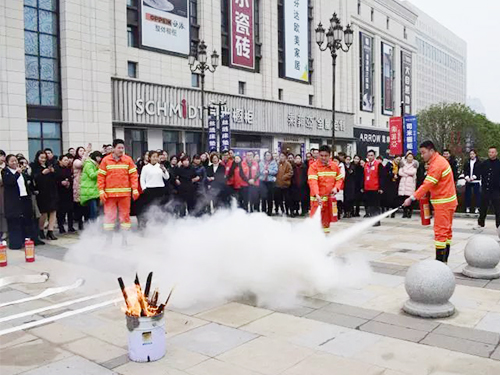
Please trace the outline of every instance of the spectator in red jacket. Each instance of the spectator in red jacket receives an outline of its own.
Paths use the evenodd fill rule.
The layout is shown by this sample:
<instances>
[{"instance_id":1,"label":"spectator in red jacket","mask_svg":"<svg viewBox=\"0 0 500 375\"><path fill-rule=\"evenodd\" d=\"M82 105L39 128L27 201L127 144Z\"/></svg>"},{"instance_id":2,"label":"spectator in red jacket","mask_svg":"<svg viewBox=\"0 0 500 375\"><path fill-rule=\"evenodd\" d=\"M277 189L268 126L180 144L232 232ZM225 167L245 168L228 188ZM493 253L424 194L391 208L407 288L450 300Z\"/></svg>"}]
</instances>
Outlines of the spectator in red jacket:
<instances>
[{"instance_id":1,"label":"spectator in red jacket","mask_svg":"<svg viewBox=\"0 0 500 375\"><path fill-rule=\"evenodd\" d=\"M249 212L259 211L258 207L259 201L258 197L259 181L259 177L260 171L258 162L254 160L254 156L253 152L249 151L246 154L246 159L241 163L240 172L241 177L243 181L242 188L243 208Z\"/></svg>"}]
</instances>

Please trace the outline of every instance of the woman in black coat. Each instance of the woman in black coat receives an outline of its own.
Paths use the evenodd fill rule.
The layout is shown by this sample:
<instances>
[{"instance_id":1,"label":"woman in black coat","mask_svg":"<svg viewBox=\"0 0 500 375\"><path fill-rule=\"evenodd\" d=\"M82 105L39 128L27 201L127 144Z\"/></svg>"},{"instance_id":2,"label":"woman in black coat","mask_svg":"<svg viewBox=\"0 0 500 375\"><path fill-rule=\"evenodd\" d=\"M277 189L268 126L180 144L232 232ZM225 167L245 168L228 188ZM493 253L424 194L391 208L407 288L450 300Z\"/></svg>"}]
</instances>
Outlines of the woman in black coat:
<instances>
[{"instance_id":1,"label":"woman in black coat","mask_svg":"<svg viewBox=\"0 0 500 375\"><path fill-rule=\"evenodd\" d=\"M44 239L57 240L53 233L56 222L56 213L58 206L58 191L55 171L53 165L47 165L47 156L44 151L38 151L32 164L32 171L37 191L38 189L37 202L41 216L39 222L40 238ZM46 237L44 233L44 225L48 218L48 230Z\"/></svg>"},{"instance_id":2,"label":"woman in black coat","mask_svg":"<svg viewBox=\"0 0 500 375\"><path fill-rule=\"evenodd\" d=\"M229 206L229 201L226 186L225 168L220 164L220 160L218 154L213 153L210 158L210 161L212 164L206 167L206 172L208 189L210 198L213 202L214 208L218 208L226 206Z\"/></svg>"},{"instance_id":3,"label":"woman in black coat","mask_svg":"<svg viewBox=\"0 0 500 375\"><path fill-rule=\"evenodd\" d=\"M6 161L7 167L1 171L4 185L4 192L5 214L8 223L9 241L9 248L15 250L23 248L25 238L36 239L33 233L33 216L31 196L28 184L27 176L19 167L17 158L13 154L6 156Z\"/></svg>"},{"instance_id":4,"label":"woman in black coat","mask_svg":"<svg viewBox=\"0 0 500 375\"><path fill-rule=\"evenodd\" d=\"M362 193L364 182L364 170L361 164L361 159L358 155L354 155L351 165L354 172L353 174L354 184L354 190L355 190L353 206L353 217L360 217L360 207L362 203L363 199L363 193Z\"/></svg>"},{"instance_id":5,"label":"woman in black coat","mask_svg":"<svg viewBox=\"0 0 500 375\"><path fill-rule=\"evenodd\" d=\"M309 209L308 201L310 201L308 181L308 169L305 163L303 163L301 155L297 154L294 159L292 166L293 170L293 175L291 183L290 191L292 200L292 211L291 216L294 217L299 215L299 208L300 206L302 216L306 216Z\"/></svg>"},{"instance_id":6,"label":"woman in black coat","mask_svg":"<svg viewBox=\"0 0 500 375\"><path fill-rule=\"evenodd\" d=\"M187 210L190 215L194 214L196 201L196 188L195 183L199 181L200 179L192 165L191 165L188 156L181 157L181 166L177 168L174 180L177 187L178 197L182 205L180 208L180 216L185 216L187 206Z\"/></svg>"},{"instance_id":7,"label":"woman in black coat","mask_svg":"<svg viewBox=\"0 0 500 375\"><path fill-rule=\"evenodd\" d=\"M354 204L356 196L356 175L355 177L356 169L356 165L350 161L350 157L346 157L345 169L344 190L344 198L345 218L349 218L354 216Z\"/></svg>"}]
</instances>

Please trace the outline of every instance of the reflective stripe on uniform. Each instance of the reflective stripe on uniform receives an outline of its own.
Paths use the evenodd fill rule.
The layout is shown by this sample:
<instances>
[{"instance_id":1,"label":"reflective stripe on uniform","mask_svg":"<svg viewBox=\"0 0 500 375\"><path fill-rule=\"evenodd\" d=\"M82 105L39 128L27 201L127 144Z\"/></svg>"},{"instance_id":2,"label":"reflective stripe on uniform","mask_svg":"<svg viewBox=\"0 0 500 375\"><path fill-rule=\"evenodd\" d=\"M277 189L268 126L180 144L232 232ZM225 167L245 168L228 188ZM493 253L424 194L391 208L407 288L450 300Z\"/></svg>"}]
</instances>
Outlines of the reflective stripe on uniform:
<instances>
[{"instance_id":1,"label":"reflective stripe on uniform","mask_svg":"<svg viewBox=\"0 0 500 375\"><path fill-rule=\"evenodd\" d=\"M309 180L313 179L318 180L318 175L309 175L308 178Z\"/></svg>"},{"instance_id":2,"label":"reflective stripe on uniform","mask_svg":"<svg viewBox=\"0 0 500 375\"><path fill-rule=\"evenodd\" d=\"M424 179L431 182L435 184L439 183L437 182L439 181L435 178L429 175Z\"/></svg>"},{"instance_id":3,"label":"reflective stripe on uniform","mask_svg":"<svg viewBox=\"0 0 500 375\"><path fill-rule=\"evenodd\" d=\"M337 174L337 172L318 172L318 176L323 177L335 177Z\"/></svg>"},{"instance_id":4,"label":"reflective stripe on uniform","mask_svg":"<svg viewBox=\"0 0 500 375\"><path fill-rule=\"evenodd\" d=\"M442 177L444 177L451 173L452 171L451 166L449 167L442 173Z\"/></svg>"},{"instance_id":5,"label":"reflective stripe on uniform","mask_svg":"<svg viewBox=\"0 0 500 375\"><path fill-rule=\"evenodd\" d=\"M330 228L323 228L324 233L328 234L329 232L330 234Z\"/></svg>"},{"instance_id":6,"label":"reflective stripe on uniform","mask_svg":"<svg viewBox=\"0 0 500 375\"><path fill-rule=\"evenodd\" d=\"M127 192L131 192L132 189L130 188L108 188L104 190L106 191L104 192L109 193L118 193Z\"/></svg>"},{"instance_id":7,"label":"reflective stripe on uniform","mask_svg":"<svg viewBox=\"0 0 500 375\"><path fill-rule=\"evenodd\" d=\"M324 201L328 201L329 197L328 196L324 196L320 198L322 199L320 200ZM312 196L311 195L310 200L313 202L317 201L316 197Z\"/></svg>"},{"instance_id":8,"label":"reflective stripe on uniform","mask_svg":"<svg viewBox=\"0 0 500 375\"><path fill-rule=\"evenodd\" d=\"M456 200L457 199L456 194L451 197L447 198L436 199L432 199L429 201L433 204L443 204L452 202Z\"/></svg>"},{"instance_id":9,"label":"reflective stripe on uniform","mask_svg":"<svg viewBox=\"0 0 500 375\"><path fill-rule=\"evenodd\" d=\"M122 223L120 224L123 229L130 229L132 226L132 224L130 223Z\"/></svg>"},{"instance_id":10,"label":"reflective stripe on uniform","mask_svg":"<svg viewBox=\"0 0 500 375\"><path fill-rule=\"evenodd\" d=\"M107 175L107 172L101 169L99 169L98 173L102 174L103 175Z\"/></svg>"},{"instance_id":11,"label":"reflective stripe on uniform","mask_svg":"<svg viewBox=\"0 0 500 375\"><path fill-rule=\"evenodd\" d=\"M100 195L105 194L105 191L104 190L100 190L99 193Z\"/></svg>"},{"instance_id":12,"label":"reflective stripe on uniform","mask_svg":"<svg viewBox=\"0 0 500 375\"><path fill-rule=\"evenodd\" d=\"M131 192L133 192L133 194L139 194L138 190L135 189Z\"/></svg>"},{"instance_id":13,"label":"reflective stripe on uniform","mask_svg":"<svg viewBox=\"0 0 500 375\"><path fill-rule=\"evenodd\" d=\"M108 224L104 223L103 226L104 230L114 230L115 224Z\"/></svg>"},{"instance_id":14,"label":"reflective stripe on uniform","mask_svg":"<svg viewBox=\"0 0 500 375\"><path fill-rule=\"evenodd\" d=\"M446 242L447 245L451 245L452 243L452 239L448 239Z\"/></svg>"},{"instance_id":15,"label":"reflective stripe on uniform","mask_svg":"<svg viewBox=\"0 0 500 375\"><path fill-rule=\"evenodd\" d=\"M435 247L438 249L442 249L446 248L447 243L445 242L439 241L435 241Z\"/></svg>"},{"instance_id":16,"label":"reflective stripe on uniform","mask_svg":"<svg viewBox=\"0 0 500 375\"><path fill-rule=\"evenodd\" d=\"M133 168L129 170L129 174L133 173L137 171L137 168Z\"/></svg>"},{"instance_id":17,"label":"reflective stripe on uniform","mask_svg":"<svg viewBox=\"0 0 500 375\"><path fill-rule=\"evenodd\" d=\"M344 178L346 176L344 174L340 174L340 175L336 177L336 180L339 180Z\"/></svg>"},{"instance_id":18,"label":"reflective stripe on uniform","mask_svg":"<svg viewBox=\"0 0 500 375\"><path fill-rule=\"evenodd\" d=\"M106 169L110 170L111 169L128 169L129 167L129 165L127 164L118 164L114 165L108 165L107 164Z\"/></svg>"}]
</instances>

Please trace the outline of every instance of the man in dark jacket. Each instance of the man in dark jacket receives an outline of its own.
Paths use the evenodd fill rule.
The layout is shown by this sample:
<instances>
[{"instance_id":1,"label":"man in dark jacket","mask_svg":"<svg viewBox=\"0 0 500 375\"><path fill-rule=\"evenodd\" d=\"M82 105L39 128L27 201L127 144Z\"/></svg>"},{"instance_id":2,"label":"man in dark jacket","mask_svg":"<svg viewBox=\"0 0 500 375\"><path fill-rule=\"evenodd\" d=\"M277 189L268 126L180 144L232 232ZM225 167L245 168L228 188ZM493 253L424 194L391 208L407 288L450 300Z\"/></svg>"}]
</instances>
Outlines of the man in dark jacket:
<instances>
[{"instance_id":1,"label":"man in dark jacket","mask_svg":"<svg viewBox=\"0 0 500 375\"><path fill-rule=\"evenodd\" d=\"M299 215L299 207L301 207L301 215L306 216L309 210L309 202L310 200L308 182L308 168L305 163L303 163L301 155L297 154L295 157L294 162L292 166L293 170L293 174L291 188L292 205L292 209L291 216L294 217Z\"/></svg>"},{"instance_id":2,"label":"man in dark jacket","mask_svg":"<svg viewBox=\"0 0 500 375\"><path fill-rule=\"evenodd\" d=\"M63 225L67 216L68 232L72 233L76 231L73 226L73 179L72 170L70 166L69 155L61 155L59 158L59 163L55 168L56 177L59 199L57 213L57 219L59 231L60 234L67 233Z\"/></svg>"},{"instance_id":3,"label":"man in dark jacket","mask_svg":"<svg viewBox=\"0 0 500 375\"><path fill-rule=\"evenodd\" d=\"M481 180L482 193L481 204L479 212L478 226L473 229L480 230L485 226L485 221L490 204L492 204L495 215L497 229L500 225L500 162L497 157L498 153L496 147L490 147L488 151L488 160L483 161L479 170L479 176Z\"/></svg>"}]
</instances>

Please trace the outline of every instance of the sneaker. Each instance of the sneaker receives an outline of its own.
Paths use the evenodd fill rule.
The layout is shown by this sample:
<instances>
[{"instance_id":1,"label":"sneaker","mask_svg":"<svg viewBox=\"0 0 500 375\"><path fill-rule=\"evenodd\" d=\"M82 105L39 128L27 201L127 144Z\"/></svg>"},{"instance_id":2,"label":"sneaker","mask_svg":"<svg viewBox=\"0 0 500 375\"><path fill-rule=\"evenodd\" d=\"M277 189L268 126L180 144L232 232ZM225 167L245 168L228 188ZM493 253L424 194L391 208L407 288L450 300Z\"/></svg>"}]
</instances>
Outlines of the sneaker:
<instances>
[{"instance_id":1,"label":"sneaker","mask_svg":"<svg viewBox=\"0 0 500 375\"><path fill-rule=\"evenodd\" d=\"M474 231L481 232L484 230L484 226L482 226L478 224L477 224L472 228Z\"/></svg>"},{"instance_id":2,"label":"sneaker","mask_svg":"<svg viewBox=\"0 0 500 375\"><path fill-rule=\"evenodd\" d=\"M478 215L479 214L479 210L477 207L475 210L475 214Z\"/></svg>"},{"instance_id":3,"label":"sneaker","mask_svg":"<svg viewBox=\"0 0 500 375\"><path fill-rule=\"evenodd\" d=\"M470 214L470 208L466 208L466 213L465 211L466 215L468 215Z\"/></svg>"}]
</instances>

